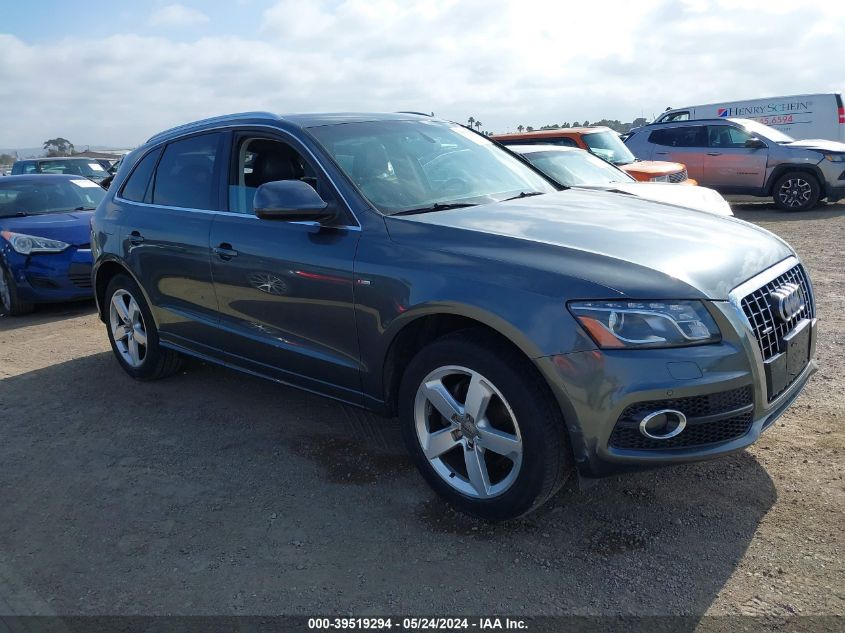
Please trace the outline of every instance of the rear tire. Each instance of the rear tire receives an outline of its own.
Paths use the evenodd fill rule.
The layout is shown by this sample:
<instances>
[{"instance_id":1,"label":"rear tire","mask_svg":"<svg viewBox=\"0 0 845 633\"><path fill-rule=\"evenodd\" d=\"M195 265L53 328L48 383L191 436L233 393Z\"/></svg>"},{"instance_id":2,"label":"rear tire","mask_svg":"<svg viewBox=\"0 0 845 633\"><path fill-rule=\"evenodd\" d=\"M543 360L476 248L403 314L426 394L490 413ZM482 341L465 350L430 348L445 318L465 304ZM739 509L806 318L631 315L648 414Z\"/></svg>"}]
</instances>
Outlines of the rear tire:
<instances>
[{"instance_id":1,"label":"rear tire","mask_svg":"<svg viewBox=\"0 0 845 633\"><path fill-rule=\"evenodd\" d=\"M117 274L109 283L106 290L104 307L107 331L113 352L121 366L129 375L138 380L154 380L166 377L176 372L181 365L182 358L178 353L161 346L156 326L151 312L137 283L127 275Z\"/></svg>"},{"instance_id":2,"label":"rear tire","mask_svg":"<svg viewBox=\"0 0 845 633\"><path fill-rule=\"evenodd\" d=\"M33 303L21 301L18 297L17 288L13 277L11 273L4 264L0 263L0 313L4 313L13 316L17 316L31 313L35 308Z\"/></svg>"},{"instance_id":3,"label":"rear tire","mask_svg":"<svg viewBox=\"0 0 845 633\"><path fill-rule=\"evenodd\" d=\"M404 373L399 391L399 415L405 443L418 469L432 488L458 510L492 521L508 520L529 513L547 501L562 486L572 469L572 460L561 410L544 381L530 361L496 338L476 330L465 330L442 338L422 349L413 359Z\"/></svg>"},{"instance_id":4,"label":"rear tire","mask_svg":"<svg viewBox=\"0 0 845 633\"><path fill-rule=\"evenodd\" d=\"M779 209L786 211L804 211L814 208L818 203L822 188L814 175L804 172L788 172L777 179L773 186L772 193L775 203Z\"/></svg>"}]
</instances>

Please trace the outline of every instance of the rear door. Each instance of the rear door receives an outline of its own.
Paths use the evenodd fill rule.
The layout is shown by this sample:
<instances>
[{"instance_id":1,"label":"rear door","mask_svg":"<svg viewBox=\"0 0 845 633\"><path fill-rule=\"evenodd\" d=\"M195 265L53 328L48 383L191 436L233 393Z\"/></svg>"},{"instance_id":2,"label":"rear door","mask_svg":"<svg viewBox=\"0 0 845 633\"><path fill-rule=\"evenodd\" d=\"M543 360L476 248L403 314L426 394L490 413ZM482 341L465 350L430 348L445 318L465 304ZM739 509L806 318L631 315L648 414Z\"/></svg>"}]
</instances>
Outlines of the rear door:
<instances>
[{"instance_id":1,"label":"rear door","mask_svg":"<svg viewBox=\"0 0 845 633\"><path fill-rule=\"evenodd\" d=\"M703 175L703 171L706 147L706 127L702 125L685 126L659 129L651 132L649 136L649 144L654 147L650 157L654 160L673 161L686 165L688 176L700 182Z\"/></svg>"},{"instance_id":2,"label":"rear door","mask_svg":"<svg viewBox=\"0 0 845 633\"><path fill-rule=\"evenodd\" d=\"M214 214L220 207L217 178L221 169L224 135L216 132L196 135L174 141L149 153L139 161L116 199L121 204L122 245L124 257L149 298L162 340L207 354L216 347L217 305L212 284L209 245L209 234Z\"/></svg>"},{"instance_id":3,"label":"rear door","mask_svg":"<svg viewBox=\"0 0 845 633\"><path fill-rule=\"evenodd\" d=\"M358 340L354 315L353 262L361 230L324 173L297 140L270 134L265 130L241 131L234 136L227 183L228 212L217 214L211 229L212 272L220 315L220 340L228 353L227 361L249 370L348 401L361 402ZM308 223L261 219L254 215L253 200L257 188L266 182L297 179L309 183L337 211L338 219L331 227Z\"/></svg>"},{"instance_id":4,"label":"rear door","mask_svg":"<svg viewBox=\"0 0 845 633\"><path fill-rule=\"evenodd\" d=\"M707 125L707 145L702 174L699 184L737 193L761 189L764 185L768 158L768 148L747 148L744 143L753 136L744 130L730 125Z\"/></svg>"}]
</instances>

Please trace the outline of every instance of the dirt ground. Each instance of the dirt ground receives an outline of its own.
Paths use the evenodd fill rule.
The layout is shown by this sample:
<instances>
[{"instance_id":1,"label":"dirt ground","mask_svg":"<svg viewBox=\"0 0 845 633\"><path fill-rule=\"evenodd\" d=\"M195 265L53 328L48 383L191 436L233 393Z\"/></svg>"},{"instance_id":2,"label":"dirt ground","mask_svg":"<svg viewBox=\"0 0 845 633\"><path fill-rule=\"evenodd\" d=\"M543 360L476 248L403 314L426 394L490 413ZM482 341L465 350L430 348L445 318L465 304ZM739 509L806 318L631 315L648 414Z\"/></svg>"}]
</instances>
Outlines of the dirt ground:
<instances>
[{"instance_id":1,"label":"dirt ground","mask_svg":"<svg viewBox=\"0 0 845 633\"><path fill-rule=\"evenodd\" d=\"M405 458L395 424L331 401L194 361L174 378L155 383L133 383L111 357L104 329L90 304L54 306L24 318L0 317L0 614L485 614L845 614L845 272L845 204L791 216L757 204L736 206L737 214L786 238L801 254L815 282L820 328L817 354L821 369L797 403L751 449L720 461L650 471L606 480L586 490L565 489L541 512L508 525L492 526L454 514L433 495Z\"/></svg>"}]
</instances>

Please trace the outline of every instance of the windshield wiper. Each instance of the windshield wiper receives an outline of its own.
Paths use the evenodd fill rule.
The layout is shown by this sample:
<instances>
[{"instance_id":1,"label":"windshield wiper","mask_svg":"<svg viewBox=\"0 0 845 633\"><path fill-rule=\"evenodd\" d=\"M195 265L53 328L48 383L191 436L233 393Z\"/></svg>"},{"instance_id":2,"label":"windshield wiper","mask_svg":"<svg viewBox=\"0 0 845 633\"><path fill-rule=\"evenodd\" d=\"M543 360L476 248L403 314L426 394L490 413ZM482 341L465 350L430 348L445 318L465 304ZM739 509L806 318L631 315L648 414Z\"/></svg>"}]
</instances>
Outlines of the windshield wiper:
<instances>
[{"instance_id":1,"label":"windshield wiper","mask_svg":"<svg viewBox=\"0 0 845 633\"><path fill-rule=\"evenodd\" d=\"M4 218L15 217L26 217L29 215L27 212L21 211L16 211L18 212L13 212L9 214L0 215L0 217L6 217Z\"/></svg>"},{"instance_id":2,"label":"windshield wiper","mask_svg":"<svg viewBox=\"0 0 845 633\"><path fill-rule=\"evenodd\" d=\"M534 191L526 192L522 191L516 196L510 197L501 201L506 201L525 198L528 197L540 195L544 195L545 192Z\"/></svg>"},{"instance_id":3,"label":"windshield wiper","mask_svg":"<svg viewBox=\"0 0 845 633\"><path fill-rule=\"evenodd\" d=\"M440 211L468 207L477 206L477 203L436 203L431 206L409 209L390 214L392 216L396 216L417 214Z\"/></svg>"},{"instance_id":4,"label":"windshield wiper","mask_svg":"<svg viewBox=\"0 0 845 633\"><path fill-rule=\"evenodd\" d=\"M74 211L94 210L97 208L95 207L89 207L81 206L73 209L71 210Z\"/></svg>"}]
</instances>

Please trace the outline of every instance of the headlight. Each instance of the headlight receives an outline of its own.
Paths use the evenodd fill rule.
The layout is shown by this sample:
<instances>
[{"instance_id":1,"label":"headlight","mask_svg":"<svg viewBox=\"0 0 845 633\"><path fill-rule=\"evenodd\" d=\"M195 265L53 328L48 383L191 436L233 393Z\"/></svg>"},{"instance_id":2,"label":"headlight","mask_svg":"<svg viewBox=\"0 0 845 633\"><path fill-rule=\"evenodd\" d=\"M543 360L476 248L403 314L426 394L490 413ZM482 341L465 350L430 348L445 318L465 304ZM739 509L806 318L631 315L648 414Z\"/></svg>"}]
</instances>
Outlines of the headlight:
<instances>
[{"instance_id":1,"label":"headlight","mask_svg":"<svg viewBox=\"0 0 845 633\"><path fill-rule=\"evenodd\" d=\"M720 330L701 301L659 301L655 302L613 301L592 301L588 302L569 302L569 309L600 347L608 349L669 347L714 343L720 341Z\"/></svg>"},{"instance_id":2,"label":"headlight","mask_svg":"<svg viewBox=\"0 0 845 633\"><path fill-rule=\"evenodd\" d=\"M840 163L845 162L845 153L840 154L824 154L824 158L832 162Z\"/></svg>"},{"instance_id":3,"label":"headlight","mask_svg":"<svg viewBox=\"0 0 845 633\"><path fill-rule=\"evenodd\" d=\"M55 253L60 252L69 247L69 244L58 240L54 240L41 237L15 233L8 231L3 231L1 234L10 244L13 249L20 254L27 255L34 253Z\"/></svg>"},{"instance_id":4,"label":"headlight","mask_svg":"<svg viewBox=\"0 0 845 633\"><path fill-rule=\"evenodd\" d=\"M655 176L648 179L652 182L669 182L669 177L668 175L665 175L661 176Z\"/></svg>"}]
</instances>

